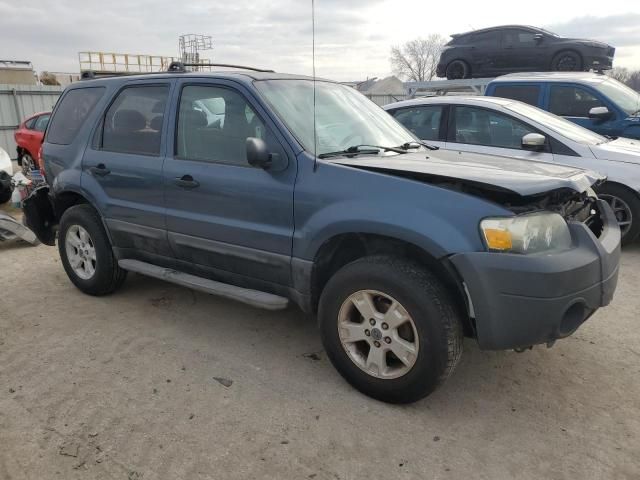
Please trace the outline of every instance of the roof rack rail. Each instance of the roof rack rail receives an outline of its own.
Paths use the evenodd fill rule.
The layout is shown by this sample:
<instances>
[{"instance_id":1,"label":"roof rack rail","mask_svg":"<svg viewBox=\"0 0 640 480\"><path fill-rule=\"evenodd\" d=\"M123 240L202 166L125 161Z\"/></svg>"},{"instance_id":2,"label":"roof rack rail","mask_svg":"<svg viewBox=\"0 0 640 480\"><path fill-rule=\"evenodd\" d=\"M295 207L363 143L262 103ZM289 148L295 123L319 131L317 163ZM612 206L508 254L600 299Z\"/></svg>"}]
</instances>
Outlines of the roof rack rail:
<instances>
[{"instance_id":1,"label":"roof rack rail","mask_svg":"<svg viewBox=\"0 0 640 480\"><path fill-rule=\"evenodd\" d=\"M185 73L189 71L185 67L214 67L233 68L245 70L249 70L258 72L269 73L274 73L274 70L266 69L262 69L254 67L230 64L210 63L194 63L172 62L169 66L167 71L175 73Z\"/></svg>"},{"instance_id":2,"label":"roof rack rail","mask_svg":"<svg viewBox=\"0 0 640 480\"><path fill-rule=\"evenodd\" d=\"M157 72L125 72L103 71L84 70L80 74L80 80L88 80L100 78L118 77L125 76L147 75L152 74L167 73L163 71Z\"/></svg>"}]
</instances>

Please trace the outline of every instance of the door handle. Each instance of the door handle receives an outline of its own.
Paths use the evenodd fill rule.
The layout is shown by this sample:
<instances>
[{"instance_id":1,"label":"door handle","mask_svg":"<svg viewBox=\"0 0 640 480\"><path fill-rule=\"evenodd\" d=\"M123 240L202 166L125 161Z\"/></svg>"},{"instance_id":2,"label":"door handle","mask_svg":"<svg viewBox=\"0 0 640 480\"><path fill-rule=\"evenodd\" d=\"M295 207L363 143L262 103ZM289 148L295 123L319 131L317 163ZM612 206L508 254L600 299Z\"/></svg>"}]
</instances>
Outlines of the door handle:
<instances>
[{"instance_id":1,"label":"door handle","mask_svg":"<svg viewBox=\"0 0 640 480\"><path fill-rule=\"evenodd\" d=\"M107 175L112 172L109 169L108 170L104 164L101 163L94 167L90 167L89 170L92 174L103 177Z\"/></svg>"},{"instance_id":2,"label":"door handle","mask_svg":"<svg viewBox=\"0 0 640 480\"><path fill-rule=\"evenodd\" d=\"M200 183L193 179L194 178L190 175L184 175L181 177L177 177L174 179L174 183L178 186L185 189L192 189L198 187L199 187Z\"/></svg>"}]
</instances>

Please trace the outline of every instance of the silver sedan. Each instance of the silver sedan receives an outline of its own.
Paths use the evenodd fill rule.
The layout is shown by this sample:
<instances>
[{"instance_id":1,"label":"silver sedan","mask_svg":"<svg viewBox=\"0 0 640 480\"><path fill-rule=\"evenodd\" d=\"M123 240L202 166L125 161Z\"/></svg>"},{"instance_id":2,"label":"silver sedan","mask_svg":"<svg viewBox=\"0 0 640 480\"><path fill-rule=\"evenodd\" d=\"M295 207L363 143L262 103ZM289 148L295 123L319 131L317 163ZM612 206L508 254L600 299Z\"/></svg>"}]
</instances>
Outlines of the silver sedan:
<instances>
[{"instance_id":1,"label":"silver sedan","mask_svg":"<svg viewBox=\"0 0 640 480\"><path fill-rule=\"evenodd\" d=\"M607 181L596 188L599 197L607 201L615 211L623 236L623 243L632 242L640 236L640 141L621 138L616 139L604 137L555 115L518 101L489 97L469 97L445 96L441 97L422 98L391 104L383 107L417 137L442 149L463 152L484 153L503 157L507 161L512 158L569 165L595 171L607 176Z\"/></svg>"}]
</instances>

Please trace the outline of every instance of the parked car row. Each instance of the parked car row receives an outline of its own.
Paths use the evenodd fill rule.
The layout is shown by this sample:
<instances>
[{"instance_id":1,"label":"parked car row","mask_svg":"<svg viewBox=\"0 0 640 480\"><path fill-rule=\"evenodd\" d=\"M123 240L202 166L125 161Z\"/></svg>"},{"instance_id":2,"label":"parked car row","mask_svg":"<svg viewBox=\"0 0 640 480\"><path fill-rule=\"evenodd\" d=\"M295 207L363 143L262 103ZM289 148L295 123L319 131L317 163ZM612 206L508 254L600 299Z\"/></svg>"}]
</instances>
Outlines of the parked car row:
<instances>
[{"instance_id":1,"label":"parked car row","mask_svg":"<svg viewBox=\"0 0 640 480\"><path fill-rule=\"evenodd\" d=\"M68 86L56 105L41 150L48 185L38 188L25 202L26 221L44 244L57 244L62 264L71 282L89 295L106 295L121 287L129 271L151 276L268 309L285 308L290 301L317 317L325 350L333 365L354 387L371 396L389 402L412 402L429 394L451 374L461 356L463 335L474 337L482 349L523 349L569 336L598 309L609 304L616 288L620 257L621 233L613 209L593 192L606 186L604 175L556 162L552 156L584 152L560 134L567 128L577 138L602 138L549 115L559 127L535 127L527 116L539 110L513 101L479 100L464 105L434 104L413 134L358 92L339 83L252 69L235 72L188 72L178 63L167 73L88 80ZM394 114L412 128L414 116L409 104ZM483 139L496 137L501 153L482 149ZM530 161L536 153L550 156L549 162ZM447 149L449 136L460 146ZM532 150L524 152L517 147L523 143Z\"/></svg>"},{"instance_id":2,"label":"parked car row","mask_svg":"<svg viewBox=\"0 0 640 480\"><path fill-rule=\"evenodd\" d=\"M624 243L634 242L640 234L640 141L631 139L605 137L581 127L569 121L522 102L492 97L444 97L411 100L392 104L384 108L419 138L450 152L488 154L502 159L502 163L509 164L515 159L566 165L600 172L608 177L606 181L594 187L599 197L608 202L615 213L621 229ZM532 163L531 169L540 167Z\"/></svg>"}]
</instances>

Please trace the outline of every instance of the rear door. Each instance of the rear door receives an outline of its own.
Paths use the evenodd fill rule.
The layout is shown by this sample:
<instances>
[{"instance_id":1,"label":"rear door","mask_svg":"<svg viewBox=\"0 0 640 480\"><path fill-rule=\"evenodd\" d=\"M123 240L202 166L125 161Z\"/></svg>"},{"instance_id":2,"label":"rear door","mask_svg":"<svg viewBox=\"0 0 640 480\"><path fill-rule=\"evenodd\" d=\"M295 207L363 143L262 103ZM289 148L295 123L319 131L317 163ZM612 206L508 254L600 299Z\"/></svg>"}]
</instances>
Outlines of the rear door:
<instances>
[{"instance_id":1,"label":"rear door","mask_svg":"<svg viewBox=\"0 0 640 480\"><path fill-rule=\"evenodd\" d=\"M490 109L473 106L456 105L451 107L446 147L447 149L465 152L481 153L505 157L507 161L511 158L549 162L553 162L553 156L548 144L541 153L522 149L522 138L529 133L543 133L521 121L503 113Z\"/></svg>"},{"instance_id":2,"label":"rear door","mask_svg":"<svg viewBox=\"0 0 640 480\"><path fill-rule=\"evenodd\" d=\"M472 67L472 71L476 73L481 73L490 74L494 72L500 71L500 35L499 31L489 31L485 32L480 32L472 34L468 42L471 46Z\"/></svg>"},{"instance_id":3,"label":"rear door","mask_svg":"<svg viewBox=\"0 0 640 480\"><path fill-rule=\"evenodd\" d=\"M446 140L446 113L447 109L446 105L417 105L390 111L393 117L397 120L417 137L422 140L430 144L444 148Z\"/></svg>"},{"instance_id":4,"label":"rear door","mask_svg":"<svg viewBox=\"0 0 640 480\"><path fill-rule=\"evenodd\" d=\"M166 147L163 132L166 125L166 114L173 79L154 83L146 82L125 84L115 95L101 118L93 137L92 145L86 150L83 160L82 188L93 194L111 234L115 247L121 249L125 257L152 256L171 256L166 233L162 169Z\"/></svg>"},{"instance_id":5,"label":"rear door","mask_svg":"<svg viewBox=\"0 0 640 480\"><path fill-rule=\"evenodd\" d=\"M235 282L258 279L282 285L291 285L290 265L293 231L293 194L296 171L295 157L265 111L248 89L233 81L212 79L199 81L184 79L179 82L178 102L173 109L172 127L175 131L173 148L164 165L164 180L166 196L168 236L176 256L193 267L202 267L216 277L234 276ZM281 159L281 168L266 170L249 166L246 155L246 139L250 137L262 138L267 144L270 151Z\"/></svg>"}]
</instances>

